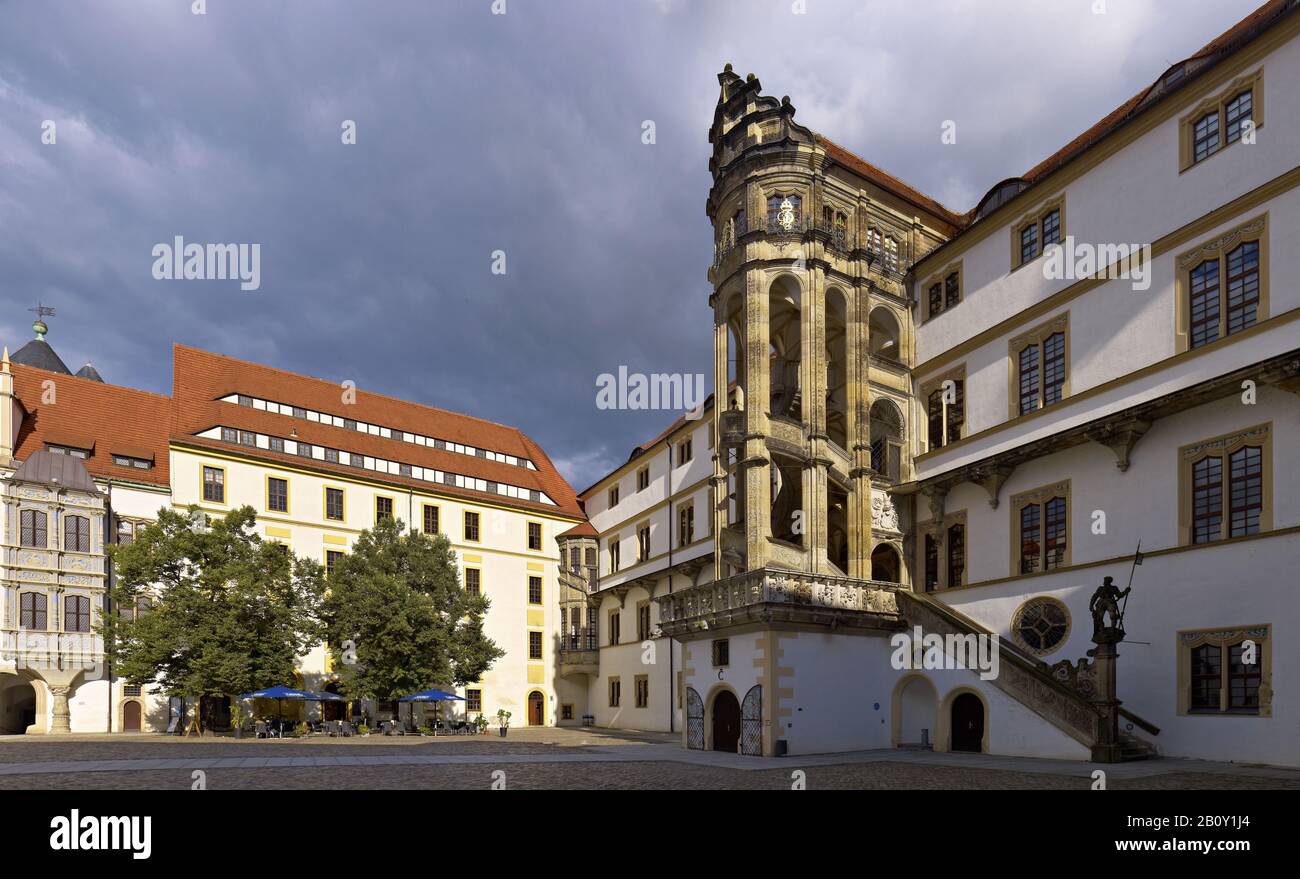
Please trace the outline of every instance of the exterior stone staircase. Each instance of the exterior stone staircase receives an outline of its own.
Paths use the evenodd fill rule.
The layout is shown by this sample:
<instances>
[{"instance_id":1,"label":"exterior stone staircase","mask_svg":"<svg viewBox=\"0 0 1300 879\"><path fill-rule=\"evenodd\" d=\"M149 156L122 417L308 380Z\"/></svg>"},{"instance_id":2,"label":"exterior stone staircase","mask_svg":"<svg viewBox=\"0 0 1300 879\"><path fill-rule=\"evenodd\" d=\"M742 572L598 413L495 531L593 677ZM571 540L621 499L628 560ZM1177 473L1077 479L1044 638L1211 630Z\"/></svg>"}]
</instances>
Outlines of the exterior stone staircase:
<instances>
[{"instance_id":1,"label":"exterior stone staircase","mask_svg":"<svg viewBox=\"0 0 1300 879\"><path fill-rule=\"evenodd\" d=\"M999 636L1000 663L999 674L992 684L1091 750L1100 743L1105 715L1087 659L1074 664L1064 660L1051 666L1025 653L1006 639ZM898 608L910 626L919 625L925 633L944 635L994 635L991 631L946 605L928 596L905 590L897 590ZM1156 756L1158 752L1153 744L1123 729L1126 723L1156 736L1160 728L1120 707L1120 725L1121 759L1134 760Z\"/></svg>"}]
</instances>

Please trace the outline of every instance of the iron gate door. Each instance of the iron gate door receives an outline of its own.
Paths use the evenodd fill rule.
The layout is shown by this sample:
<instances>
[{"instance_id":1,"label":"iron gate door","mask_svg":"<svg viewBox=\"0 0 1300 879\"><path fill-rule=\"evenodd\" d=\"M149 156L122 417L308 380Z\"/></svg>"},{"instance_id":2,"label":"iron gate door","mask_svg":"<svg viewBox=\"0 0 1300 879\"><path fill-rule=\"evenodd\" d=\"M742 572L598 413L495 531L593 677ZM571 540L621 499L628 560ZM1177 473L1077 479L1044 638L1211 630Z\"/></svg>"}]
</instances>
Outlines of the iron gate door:
<instances>
[{"instance_id":1,"label":"iron gate door","mask_svg":"<svg viewBox=\"0 0 1300 879\"><path fill-rule=\"evenodd\" d=\"M698 693L692 688L688 687L686 692L687 706L687 748L692 749L703 750L705 745L704 722L704 712L702 700Z\"/></svg>"},{"instance_id":2,"label":"iron gate door","mask_svg":"<svg viewBox=\"0 0 1300 879\"><path fill-rule=\"evenodd\" d=\"M762 756L762 685L755 685L749 690L744 699L742 707L741 734L741 754Z\"/></svg>"}]
</instances>

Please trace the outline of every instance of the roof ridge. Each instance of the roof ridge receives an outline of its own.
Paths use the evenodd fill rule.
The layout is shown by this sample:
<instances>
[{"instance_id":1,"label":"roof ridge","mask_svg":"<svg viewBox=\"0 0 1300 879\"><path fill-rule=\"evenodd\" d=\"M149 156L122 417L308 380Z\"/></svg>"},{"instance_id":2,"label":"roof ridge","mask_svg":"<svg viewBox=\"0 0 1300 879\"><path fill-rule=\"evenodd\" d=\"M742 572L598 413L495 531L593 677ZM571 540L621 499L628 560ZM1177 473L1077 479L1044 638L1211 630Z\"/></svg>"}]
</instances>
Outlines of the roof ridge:
<instances>
[{"instance_id":1,"label":"roof ridge","mask_svg":"<svg viewBox=\"0 0 1300 879\"><path fill-rule=\"evenodd\" d=\"M52 376L56 376L60 379L70 378L90 384L146 395L171 402L173 396L131 386L87 379L72 372L66 373L58 373L25 363L11 361L12 366L47 374Z\"/></svg>"},{"instance_id":2,"label":"roof ridge","mask_svg":"<svg viewBox=\"0 0 1300 879\"><path fill-rule=\"evenodd\" d=\"M927 194L917 187L897 175L866 159L853 150L819 132L816 132L818 138L825 143L848 154L877 172L891 179L900 185L910 190L919 196L932 202L944 211L951 215L950 219L962 220L966 217L964 213L953 209L934 197Z\"/></svg>"},{"instance_id":3,"label":"roof ridge","mask_svg":"<svg viewBox=\"0 0 1300 879\"><path fill-rule=\"evenodd\" d=\"M468 419L523 435L521 428L467 413L418 402L358 386L357 390L377 398L423 409L433 412ZM178 342L173 342L173 349L183 349L215 357L238 364L269 370L298 378L321 382L335 386L338 384L330 379L289 370L204 349Z\"/></svg>"}]
</instances>

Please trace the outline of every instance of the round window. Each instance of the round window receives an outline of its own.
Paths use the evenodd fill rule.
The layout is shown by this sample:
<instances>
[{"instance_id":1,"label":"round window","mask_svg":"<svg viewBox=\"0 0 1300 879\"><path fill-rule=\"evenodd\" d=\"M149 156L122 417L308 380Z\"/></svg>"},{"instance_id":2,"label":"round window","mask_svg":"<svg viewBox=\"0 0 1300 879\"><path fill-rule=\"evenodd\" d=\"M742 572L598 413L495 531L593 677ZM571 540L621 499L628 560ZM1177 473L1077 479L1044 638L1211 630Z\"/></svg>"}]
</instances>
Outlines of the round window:
<instances>
[{"instance_id":1,"label":"round window","mask_svg":"<svg viewBox=\"0 0 1300 879\"><path fill-rule=\"evenodd\" d=\"M1056 650L1065 639L1070 630L1070 616L1067 606L1057 599L1045 596L1032 599L1021 605L1014 615L1011 627L1013 638L1017 645L1036 655L1046 655Z\"/></svg>"}]
</instances>

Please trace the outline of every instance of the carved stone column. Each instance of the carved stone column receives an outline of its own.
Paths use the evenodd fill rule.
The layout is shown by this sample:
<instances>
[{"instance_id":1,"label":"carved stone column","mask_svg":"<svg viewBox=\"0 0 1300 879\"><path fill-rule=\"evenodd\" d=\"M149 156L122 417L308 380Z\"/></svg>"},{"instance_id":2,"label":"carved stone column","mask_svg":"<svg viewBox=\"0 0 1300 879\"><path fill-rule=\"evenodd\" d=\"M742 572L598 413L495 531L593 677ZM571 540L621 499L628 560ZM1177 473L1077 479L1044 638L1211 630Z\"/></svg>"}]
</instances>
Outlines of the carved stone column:
<instances>
[{"instance_id":1,"label":"carved stone column","mask_svg":"<svg viewBox=\"0 0 1300 879\"><path fill-rule=\"evenodd\" d=\"M771 512L770 459L767 453L765 438L768 432L767 413L770 403L769 316L769 299L765 284L765 276L760 271L749 271L746 275L744 330L746 341L745 359L746 439L737 479L745 496L745 513L746 569L753 570L765 566L768 558L768 538L771 532Z\"/></svg>"},{"instance_id":2,"label":"carved stone column","mask_svg":"<svg viewBox=\"0 0 1300 879\"><path fill-rule=\"evenodd\" d=\"M67 686L50 686L49 688L52 698L52 721L50 729L51 734L70 734L70 709L68 698L71 687Z\"/></svg>"}]
</instances>

